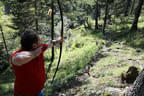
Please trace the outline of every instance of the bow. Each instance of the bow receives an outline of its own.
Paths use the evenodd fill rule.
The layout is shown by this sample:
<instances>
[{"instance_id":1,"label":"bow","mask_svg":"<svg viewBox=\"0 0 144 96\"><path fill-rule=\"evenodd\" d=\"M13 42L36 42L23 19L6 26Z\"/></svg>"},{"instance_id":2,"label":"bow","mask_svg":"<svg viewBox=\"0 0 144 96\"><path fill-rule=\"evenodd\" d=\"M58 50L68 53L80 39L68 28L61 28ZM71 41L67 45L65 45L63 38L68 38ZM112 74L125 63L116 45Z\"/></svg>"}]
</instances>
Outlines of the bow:
<instances>
[{"instance_id":1,"label":"bow","mask_svg":"<svg viewBox=\"0 0 144 96\"><path fill-rule=\"evenodd\" d=\"M63 24L64 26L63 19L63 14L60 2L61 1L57 0L60 12L61 22L61 37L63 40ZM59 57L58 62L55 73L54 74L51 84L52 84L54 80L59 67L60 62L62 54L62 43L60 43L60 53Z\"/></svg>"},{"instance_id":2,"label":"bow","mask_svg":"<svg viewBox=\"0 0 144 96\"><path fill-rule=\"evenodd\" d=\"M51 5L52 12L51 21L51 39L54 40L54 11L53 13L54 5L54 1L52 0ZM54 45L52 48L52 53L51 62L48 67L47 74L47 78L51 77L50 76L50 71L52 64L54 60ZM51 12L48 14L51 15Z\"/></svg>"}]
</instances>

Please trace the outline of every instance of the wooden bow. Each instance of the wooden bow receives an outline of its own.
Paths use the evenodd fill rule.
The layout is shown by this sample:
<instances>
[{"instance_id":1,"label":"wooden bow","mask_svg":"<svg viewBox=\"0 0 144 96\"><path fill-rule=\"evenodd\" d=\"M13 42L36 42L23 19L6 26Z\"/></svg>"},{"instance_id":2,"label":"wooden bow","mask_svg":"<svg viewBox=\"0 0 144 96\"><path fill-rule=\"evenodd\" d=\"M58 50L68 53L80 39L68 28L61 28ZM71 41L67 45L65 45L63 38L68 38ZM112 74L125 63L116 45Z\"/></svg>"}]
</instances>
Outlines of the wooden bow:
<instances>
[{"instance_id":1,"label":"wooden bow","mask_svg":"<svg viewBox=\"0 0 144 96\"><path fill-rule=\"evenodd\" d=\"M63 24L64 26L63 19L63 14L60 2L61 1L57 0L60 12L61 20L61 37L63 40L63 33L64 35L63 30ZM60 43L60 53L59 57L58 62L55 73L54 74L51 84L52 84L54 80L59 67L60 62L62 54L62 43Z\"/></svg>"}]
</instances>

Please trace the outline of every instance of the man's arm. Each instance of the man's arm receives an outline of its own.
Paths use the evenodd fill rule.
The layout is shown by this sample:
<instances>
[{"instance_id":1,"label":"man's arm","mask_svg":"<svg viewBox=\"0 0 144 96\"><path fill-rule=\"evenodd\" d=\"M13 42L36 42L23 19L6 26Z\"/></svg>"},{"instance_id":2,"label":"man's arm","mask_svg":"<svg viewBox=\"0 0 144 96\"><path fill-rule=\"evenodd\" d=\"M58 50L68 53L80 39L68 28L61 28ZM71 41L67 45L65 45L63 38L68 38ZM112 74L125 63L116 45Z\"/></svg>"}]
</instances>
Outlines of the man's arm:
<instances>
[{"instance_id":1,"label":"man's arm","mask_svg":"<svg viewBox=\"0 0 144 96\"><path fill-rule=\"evenodd\" d=\"M62 43L64 41L62 40L64 39L60 38L56 40L53 40L46 42L47 46L47 48L51 48L58 43Z\"/></svg>"},{"instance_id":2,"label":"man's arm","mask_svg":"<svg viewBox=\"0 0 144 96\"><path fill-rule=\"evenodd\" d=\"M13 57L12 61L14 65L19 66L20 66L29 62L33 59L40 55L40 54L42 51L41 52L41 47L37 48L36 50L32 51L23 51L19 53L18 53Z\"/></svg>"}]
</instances>

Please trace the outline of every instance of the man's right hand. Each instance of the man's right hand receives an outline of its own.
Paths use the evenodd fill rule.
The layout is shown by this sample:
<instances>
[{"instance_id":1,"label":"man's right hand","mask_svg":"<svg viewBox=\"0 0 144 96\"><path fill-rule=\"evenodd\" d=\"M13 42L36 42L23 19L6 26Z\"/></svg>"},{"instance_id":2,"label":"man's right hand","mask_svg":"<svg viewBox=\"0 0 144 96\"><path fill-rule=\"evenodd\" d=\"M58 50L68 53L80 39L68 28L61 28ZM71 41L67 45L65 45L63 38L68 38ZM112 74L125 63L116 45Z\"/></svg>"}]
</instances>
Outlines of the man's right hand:
<instances>
[{"instance_id":1,"label":"man's right hand","mask_svg":"<svg viewBox=\"0 0 144 96\"><path fill-rule=\"evenodd\" d=\"M40 47L38 48L33 51L32 50L32 54L36 57L40 55L42 51L42 47Z\"/></svg>"}]
</instances>

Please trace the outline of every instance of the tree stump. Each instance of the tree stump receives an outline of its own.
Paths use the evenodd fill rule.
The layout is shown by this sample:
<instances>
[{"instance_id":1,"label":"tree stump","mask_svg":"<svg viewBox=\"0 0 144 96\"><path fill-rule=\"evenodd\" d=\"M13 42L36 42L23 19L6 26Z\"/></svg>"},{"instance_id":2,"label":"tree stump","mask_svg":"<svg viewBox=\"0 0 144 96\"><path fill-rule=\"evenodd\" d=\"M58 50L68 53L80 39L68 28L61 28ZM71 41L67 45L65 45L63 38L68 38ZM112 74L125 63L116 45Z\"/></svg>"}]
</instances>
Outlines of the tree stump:
<instances>
[{"instance_id":1,"label":"tree stump","mask_svg":"<svg viewBox=\"0 0 144 96\"><path fill-rule=\"evenodd\" d=\"M130 92L127 92L126 96L144 96L144 68L136 79L132 87L129 91Z\"/></svg>"}]
</instances>

